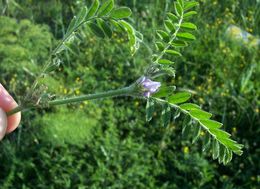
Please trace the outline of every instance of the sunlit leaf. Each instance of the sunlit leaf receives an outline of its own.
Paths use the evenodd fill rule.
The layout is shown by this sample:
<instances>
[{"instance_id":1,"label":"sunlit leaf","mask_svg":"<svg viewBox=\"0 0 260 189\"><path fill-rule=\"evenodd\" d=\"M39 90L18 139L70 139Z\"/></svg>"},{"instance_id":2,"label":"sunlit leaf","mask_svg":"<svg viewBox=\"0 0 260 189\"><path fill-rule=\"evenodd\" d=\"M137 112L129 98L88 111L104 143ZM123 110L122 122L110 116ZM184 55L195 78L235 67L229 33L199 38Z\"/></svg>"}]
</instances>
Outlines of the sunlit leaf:
<instances>
[{"instance_id":1,"label":"sunlit leaf","mask_svg":"<svg viewBox=\"0 0 260 189\"><path fill-rule=\"evenodd\" d=\"M174 32L175 28L171 21L169 20L165 20L164 23L164 25L166 29L169 33Z\"/></svg>"},{"instance_id":2,"label":"sunlit leaf","mask_svg":"<svg viewBox=\"0 0 260 189\"><path fill-rule=\"evenodd\" d=\"M111 17L115 19L121 19L126 18L130 16L131 16L132 12L131 9L130 9L127 7L121 7L116 9L115 8L112 12L111 10L110 17Z\"/></svg>"},{"instance_id":3,"label":"sunlit leaf","mask_svg":"<svg viewBox=\"0 0 260 189\"><path fill-rule=\"evenodd\" d=\"M97 16L103 16L109 13L111 13L109 12L113 9L114 5L114 0L109 0L105 1L101 7L99 9L97 14L99 15Z\"/></svg>"},{"instance_id":4,"label":"sunlit leaf","mask_svg":"<svg viewBox=\"0 0 260 189\"><path fill-rule=\"evenodd\" d=\"M170 95L175 91L176 87L174 86L167 86L163 87L160 87L160 89L157 93L153 94L153 97L159 98L171 96Z\"/></svg>"},{"instance_id":5,"label":"sunlit leaf","mask_svg":"<svg viewBox=\"0 0 260 189\"><path fill-rule=\"evenodd\" d=\"M208 119L204 120L200 120L201 124L202 124L206 127L210 129L216 129L222 127L223 124L219 122L213 120L209 120Z\"/></svg>"},{"instance_id":6,"label":"sunlit leaf","mask_svg":"<svg viewBox=\"0 0 260 189\"><path fill-rule=\"evenodd\" d=\"M171 13L167 13L167 15L169 19L170 20L174 23L178 21L179 20L177 16Z\"/></svg>"},{"instance_id":7,"label":"sunlit leaf","mask_svg":"<svg viewBox=\"0 0 260 189\"><path fill-rule=\"evenodd\" d=\"M177 0L177 1L181 6L182 8L184 5L184 0Z\"/></svg>"},{"instance_id":8,"label":"sunlit leaf","mask_svg":"<svg viewBox=\"0 0 260 189\"><path fill-rule=\"evenodd\" d=\"M174 47L186 47L188 44L186 42L179 40L175 40L170 44Z\"/></svg>"},{"instance_id":9,"label":"sunlit leaf","mask_svg":"<svg viewBox=\"0 0 260 189\"><path fill-rule=\"evenodd\" d=\"M175 4L174 2L175 11L178 16L181 16L183 13L183 9L181 5L177 2Z\"/></svg>"},{"instance_id":10,"label":"sunlit leaf","mask_svg":"<svg viewBox=\"0 0 260 189\"><path fill-rule=\"evenodd\" d=\"M158 59L158 63L164 65L171 65L175 63L167 59L160 59L159 61Z\"/></svg>"},{"instance_id":11,"label":"sunlit leaf","mask_svg":"<svg viewBox=\"0 0 260 189\"><path fill-rule=\"evenodd\" d=\"M187 18L191 17L192 16L197 14L197 12L195 11L191 11L184 13L184 17L183 15L184 19Z\"/></svg>"},{"instance_id":12,"label":"sunlit leaf","mask_svg":"<svg viewBox=\"0 0 260 189\"><path fill-rule=\"evenodd\" d=\"M99 0L94 0L87 14L86 19L93 17L96 13L98 9L100 4Z\"/></svg>"},{"instance_id":13,"label":"sunlit leaf","mask_svg":"<svg viewBox=\"0 0 260 189\"><path fill-rule=\"evenodd\" d=\"M120 20L118 23L127 31L128 35L129 43L131 47L132 54L134 54L139 47L139 45L137 44L139 44L135 35L135 31L133 27L127 22L123 20Z\"/></svg>"},{"instance_id":14,"label":"sunlit leaf","mask_svg":"<svg viewBox=\"0 0 260 189\"><path fill-rule=\"evenodd\" d=\"M197 26L194 24L189 22L185 22L181 24L181 28L192 30L197 30Z\"/></svg>"},{"instance_id":15,"label":"sunlit leaf","mask_svg":"<svg viewBox=\"0 0 260 189\"><path fill-rule=\"evenodd\" d=\"M186 11L198 5L199 3L195 1L189 1L191 2L186 2L184 6L184 10Z\"/></svg>"},{"instance_id":16,"label":"sunlit leaf","mask_svg":"<svg viewBox=\"0 0 260 189\"><path fill-rule=\"evenodd\" d=\"M162 51L164 50L164 44L163 43L158 41L158 42L155 43L157 50Z\"/></svg>"},{"instance_id":17,"label":"sunlit leaf","mask_svg":"<svg viewBox=\"0 0 260 189\"><path fill-rule=\"evenodd\" d=\"M185 32L181 33L178 33L177 36L179 38L186 41L192 41L196 39L196 38L193 34Z\"/></svg>"},{"instance_id":18,"label":"sunlit leaf","mask_svg":"<svg viewBox=\"0 0 260 189\"><path fill-rule=\"evenodd\" d=\"M212 114L202 110L196 109L192 110L191 109L190 114L191 116L199 120L209 119L212 115Z\"/></svg>"},{"instance_id":19,"label":"sunlit leaf","mask_svg":"<svg viewBox=\"0 0 260 189\"><path fill-rule=\"evenodd\" d=\"M183 103L185 104L181 104L180 107L180 108L184 110L188 110L189 112L189 110L200 109L200 106L197 105L192 103Z\"/></svg>"},{"instance_id":20,"label":"sunlit leaf","mask_svg":"<svg viewBox=\"0 0 260 189\"><path fill-rule=\"evenodd\" d=\"M169 36L165 31L161 30L157 30L156 32L157 34L160 38L161 39L167 42L169 41Z\"/></svg>"},{"instance_id":21,"label":"sunlit leaf","mask_svg":"<svg viewBox=\"0 0 260 189\"><path fill-rule=\"evenodd\" d=\"M168 101L170 102L168 103L176 104L183 103L190 99L191 95L189 92L179 92L169 97Z\"/></svg>"},{"instance_id":22,"label":"sunlit leaf","mask_svg":"<svg viewBox=\"0 0 260 189\"><path fill-rule=\"evenodd\" d=\"M170 55L177 56L181 56L183 55L179 52L174 50L166 50L165 52Z\"/></svg>"}]
</instances>

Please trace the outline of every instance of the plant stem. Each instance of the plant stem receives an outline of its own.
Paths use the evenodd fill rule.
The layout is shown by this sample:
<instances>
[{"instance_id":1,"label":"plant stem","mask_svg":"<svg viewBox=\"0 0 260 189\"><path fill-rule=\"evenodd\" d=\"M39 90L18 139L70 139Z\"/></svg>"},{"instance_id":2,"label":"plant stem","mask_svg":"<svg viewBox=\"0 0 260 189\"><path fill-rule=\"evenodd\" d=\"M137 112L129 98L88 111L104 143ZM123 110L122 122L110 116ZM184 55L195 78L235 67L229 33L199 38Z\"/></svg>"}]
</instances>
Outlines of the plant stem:
<instances>
[{"instance_id":1,"label":"plant stem","mask_svg":"<svg viewBox=\"0 0 260 189\"><path fill-rule=\"evenodd\" d=\"M168 50L171 46L172 42L175 40L180 29L181 24L183 21L183 11L180 17L180 19L177 25L177 27L174 33L173 33L171 38L167 45L164 49L159 55L155 61L153 62L157 63L158 63L158 62L163 56L166 52L166 50Z\"/></svg>"},{"instance_id":2,"label":"plant stem","mask_svg":"<svg viewBox=\"0 0 260 189\"><path fill-rule=\"evenodd\" d=\"M130 85L132 86L122 88L120 89L112 90L104 92L93 94L89 94L76 97L66 98L62 99L58 99L50 101L48 103L49 106L53 106L67 104L71 103L80 102L88 100L100 99L104 98L120 96L129 96L133 94L135 90L135 85ZM10 116L14 114L22 111L26 109L31 109L37 107L42 107L34 105L28 106L22 106L20 105L14 109L8 112L7 111L7 116Z\"/></svg>"}]
</instances>

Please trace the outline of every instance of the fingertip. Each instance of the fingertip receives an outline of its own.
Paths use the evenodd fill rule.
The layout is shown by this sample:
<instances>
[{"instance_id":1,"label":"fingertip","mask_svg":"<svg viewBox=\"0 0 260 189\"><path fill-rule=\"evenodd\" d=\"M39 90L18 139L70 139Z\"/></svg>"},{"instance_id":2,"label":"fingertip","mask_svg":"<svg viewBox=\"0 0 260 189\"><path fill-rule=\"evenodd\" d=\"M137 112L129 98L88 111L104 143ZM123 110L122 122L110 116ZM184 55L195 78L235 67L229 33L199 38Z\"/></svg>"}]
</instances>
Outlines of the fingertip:
<instances>
[{"instance_id":1,"label":"fingertip","mask_svg":"<svg viewBox=\"0 0 260 189\"><path fill-rule=\"evenodd\" d=\"M8 125L7 128L6 132L7 134L15 130L19 125L21 118L21 113L19 112L13 115L8 117L7 120Z\"/></svg>"},{"instance_id":2,"label":"fingertip","mask_svg":"<svg viewBox=\"0 0 260 189\"><path fill-rule=\"evenodd\" d=\"M19 105L16 102L7 91L6 91L4 87L0 84L0 107L6 112L8 112L13 109L17 107ZM7 126L6 133L9 133L15 130L18 126L20 122L21 118L21 114L20 112L8 117L7 120Z\"/></svg>"},{"instance_id":3,"label":"fingertip","mask_svg":"<svg viewBox=\"0 0 260 189\"><path fill-rule=\"evenodd\" d=\"M4 137L6 133L7 125L7 118L6 114L4 110L0 108L0 139L1 141Z\"/></svg>"}]
</instances>

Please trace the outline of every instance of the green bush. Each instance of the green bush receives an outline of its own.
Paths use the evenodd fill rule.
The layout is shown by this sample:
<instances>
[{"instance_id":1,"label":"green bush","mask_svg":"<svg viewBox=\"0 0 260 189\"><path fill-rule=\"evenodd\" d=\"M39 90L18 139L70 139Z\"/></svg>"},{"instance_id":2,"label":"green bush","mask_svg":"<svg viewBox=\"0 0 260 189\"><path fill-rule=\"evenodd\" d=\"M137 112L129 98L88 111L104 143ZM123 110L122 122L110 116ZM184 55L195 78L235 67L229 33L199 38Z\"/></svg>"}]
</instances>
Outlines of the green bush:
<instances>
[{"instance_id":1,"label":"green bush","mask_svg":"<svg viewBox=\"0 0 260 189\"><path fill-rule=\"evenodd\" d=\"M215 114L216 119L223 122L229 132L245 146L245 154L241 157L235 157L233 161L225 167L211 160L207 152L199 152L201 143L193 144L181 136L181 118L166 128L162 128L158 110L150 125L145 123L144 104L137 99L131 101L125 97L52 108L41 111L24 112L23 121L19 129L5 138L0 144L0 170L0 188L152 188L257 188L259 181L259 149L257 145L259 141L259 84L258 80L259 70L259 50L232 42L225 37L227 25L236 24L255 35L259 35L259 5L258 1L212 0L201 1L197 22L200 27L197 36L198 40L182 53L184 58L179 58L176 66L178 77L167 82L193 91L194 96L193 100L202 104L204 108ZM134 60L127 47L125 36L115 33L110 41L101 41L91 35L87 29L83 29L84 40L77 44L76 53L66 52L63 57L64 65L58 72L42 81L53 94L70 96L116 88L131 83L141 74L148 64L154 32L161 25L166 10L173 9L171 1L133 1L118 1L118 4L130 6L134 13L133 20L138 30L144 33L146 40ZM53 1L26 1L10 4L4 15L0 17L0 81L17 97L22 96L26 88L31 84L47 57L50 50L61 37L72 16L85 2Z\"/></svg>"}]
</instances>

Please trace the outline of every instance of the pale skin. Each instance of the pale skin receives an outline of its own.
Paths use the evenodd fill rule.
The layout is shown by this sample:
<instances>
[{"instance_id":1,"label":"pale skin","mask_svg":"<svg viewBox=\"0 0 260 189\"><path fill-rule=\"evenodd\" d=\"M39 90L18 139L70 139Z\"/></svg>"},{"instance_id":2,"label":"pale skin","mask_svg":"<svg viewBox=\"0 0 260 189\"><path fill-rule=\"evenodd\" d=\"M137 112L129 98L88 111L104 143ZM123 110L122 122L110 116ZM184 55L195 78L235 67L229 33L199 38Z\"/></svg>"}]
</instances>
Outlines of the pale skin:
<instances>
[{"instance_id":1,"label":"pale skin","mask_svg":"<svg viewBox=\"0 0 260 189\"><path fill-rule=\"evenodd\" d=\"M19 112L15 114L8 117L7 118L6 112L8 112L18 106L16 102L3 86L0 83L0 140L7 134L13 132L18 126L20 122L21 118L21 113Z\"/></svg>"}]
</instances>

